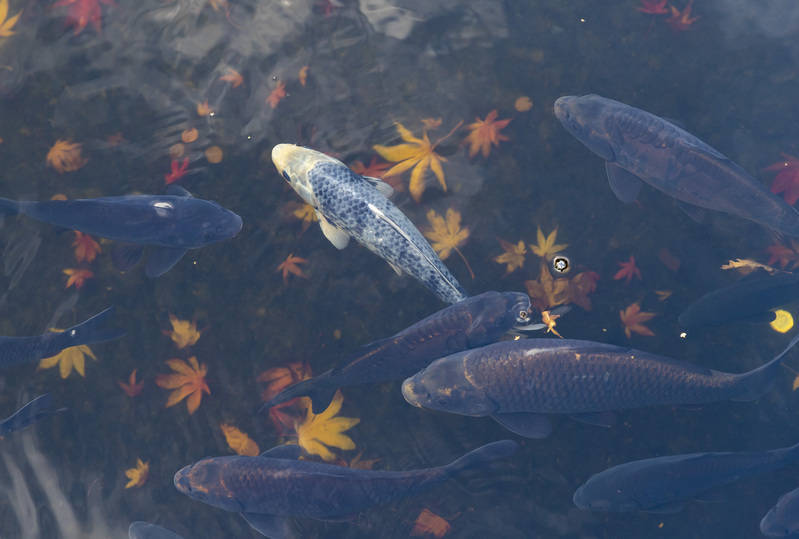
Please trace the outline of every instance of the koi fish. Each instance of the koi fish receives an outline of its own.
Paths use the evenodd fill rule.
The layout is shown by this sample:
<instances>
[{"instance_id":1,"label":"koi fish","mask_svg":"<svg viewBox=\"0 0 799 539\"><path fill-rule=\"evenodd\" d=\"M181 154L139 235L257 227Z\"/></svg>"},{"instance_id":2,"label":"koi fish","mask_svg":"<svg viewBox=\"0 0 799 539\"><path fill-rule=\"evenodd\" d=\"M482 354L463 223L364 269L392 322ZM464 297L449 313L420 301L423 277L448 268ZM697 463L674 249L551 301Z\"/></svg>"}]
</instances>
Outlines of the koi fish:
<instances>
[{"instance_id":1,"label":"koi fish","mask_svg":"<svg viewBox=\"0 0 799 539\"><path fill-rule=\"evenodd\" d=\"M272 151L272 160L278 171L304 201L314 208L324 235L338 249L344 249L352 237L365 247L385 260L400 276L404 273L416 278L444 302L455 303L466 298L467 294L411 221L386 197L393 191L391 187L380 180L355 174L344 163L320 152L290 144L277 144Z\"/></svg>"},{"instance_id":2,"label":"koi fish","mask_svg":"<svg viewBox=\"0 0 799 539\"><path fill-rule=\"evenodd\" d=\"M435 361L426 368L403 382L402 392L407 402L415 406L470 416L490 416L506 428L522 436L541 439L551 433L551 424L545 414L567 414L579 421L609 427L615 422L612 411L658 405L684 405L726 401L750 401L758 398L771 388L779 372L783 356L799 341L798 334L781 353L763 366L742 374L726 373L624 347L587 341L559 339L532 339L502 342L454 354Z\"/></svg>"},{"instance_id":3,"label":"koi fish","mask_svg":"<svg viewBox=\"0 0 799 539\"><path fill-rule=\"evenodd\" d=\"M66 408L52 409L52 396L49 394L43 394L33 399L7 418L0 421L0 436L7 436L12 433L22 429L44 418L67 410Z\"/></svg>"},{"instance_id":4,"label":"koi fish","mask_svg":"<svg viewBox=\"0 0 799 539\"><path fill-rule=\"evenodd\" d=\"M297 460L302 450L296 445L278 446L256 457L240 456L209 457L180 469L174 476L175 487L184 494L196 500L223 510L240 513L252 527L267 537L278 538L286 537L290 533L285 516L294 516L325 520L339 520L348 518L372 507L422 493L467 469L485 465L492 461L512 456L518 448L518 444L509 440L490 443L474 450L447 465L408 471L383 471L363 470L304 460Z\"/></svg>"},{"instance_id":5,"label":"koi fish","mask_svg":"<svg viewBox=\"0 0 799 539\"><path fill-rule=\"evenodd\" d=\"M697 221L703 219L703 208L724 212L744 218L790 236L799 236L799 212L720 152L671 122L647 112L613 100L592 94L584 96L562 96L554 104L555 115L569 132L592 151L604 159L610 186L617 198L626 203L634 201L642 184L646 183L679 201L680 208Z\"/></svg>"}]
</instances>

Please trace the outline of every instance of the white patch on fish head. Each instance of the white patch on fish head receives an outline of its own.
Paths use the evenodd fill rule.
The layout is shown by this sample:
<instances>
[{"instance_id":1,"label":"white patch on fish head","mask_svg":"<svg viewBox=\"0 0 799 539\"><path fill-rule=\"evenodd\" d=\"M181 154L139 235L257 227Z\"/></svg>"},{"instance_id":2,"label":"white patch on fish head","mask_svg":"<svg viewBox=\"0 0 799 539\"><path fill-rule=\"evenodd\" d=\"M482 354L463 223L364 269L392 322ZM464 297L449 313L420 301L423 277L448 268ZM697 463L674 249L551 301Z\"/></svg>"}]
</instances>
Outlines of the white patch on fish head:
<instances>
[{"instance_id":1,"label":"white patch on fish head","mask_svg":"<svg viewBox=\"0 0 799 539\"><path fill-rule=\"evenodd\" d=\"M155 201L152 205L156 213L160 217L165 218L170 216L174 211L174 206L170 201Z\"/></svg>"},{"instance_id":2,"label":"white patch on fish head","mask_svg":"<svg viewBox=\"0 0 799 539\"><path fill-rule=\"evenodd\" d=\"M342 162L323 153L307 148L291 144L277 144L272 151L272 160L277 170L305 202L316 208L317 203L313 185L310 179L309 172L318 164L324 162L339 164L346 167Z\"/></svg>"}]
</instances>

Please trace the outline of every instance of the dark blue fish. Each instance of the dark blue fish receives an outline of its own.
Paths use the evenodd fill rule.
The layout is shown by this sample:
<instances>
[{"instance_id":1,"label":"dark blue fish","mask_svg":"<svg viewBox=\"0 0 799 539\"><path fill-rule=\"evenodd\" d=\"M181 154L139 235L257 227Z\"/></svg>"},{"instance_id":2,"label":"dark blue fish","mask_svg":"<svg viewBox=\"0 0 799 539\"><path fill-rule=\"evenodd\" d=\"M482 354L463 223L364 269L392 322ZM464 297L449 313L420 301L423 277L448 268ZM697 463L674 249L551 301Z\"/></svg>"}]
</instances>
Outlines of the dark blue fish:
<instances>
[{"instance_id":1,"label":"dark blue fish","mask_svg":"<svg viewBox=\"0 0 799 539\"><path fill-rule=\"evenodd\" d=\"M681 327L687 329L705 326L718 325L730 322L769 322L775 319L773 309L787 304L799 299L799 276L791 273L779 273L779 274L756 277L747 277L729 286L705 294L680 314L678 319Z\"/></svg>"},{"instance_id":2,"label":"dark blue fish","mask_svg":"<svg viewBox=\"0 0 799 539\"><path fill-rule=\"evenodd\" d=\"M405 399L415 406L472 416L489 416L519 435L535 438L546 437L552 429L546 414L567 414L580 421L610 427L614 420L612 411L656 405L688 405L730 400L747 401L757 399L770 388L779 372L783 356L799 339L798 334L781 353L765 365L743 374L726 373L624 347L581 340L535 339L502 342L454 354L436 361L403 383L402 390Z\"/></svg>"},{"instance_id":3,"label":"dark blue fish","mask_svg":"<svg viewBox=\"0 0 799 539\"><path fill-rule=\"evenodd\" d=\"M289 387L263 406L268 408L300 396L309 396L312 400L314 413L321 413L329 404L337 388L403 379L425 367L435 359L466 349L478 347L495 341L512 329L524 330L531 325L530 299L526 293L508 292L501 293L492 291L468 298L435 313L392 336L364 346L344 365Z\"/></svg>"},{"instance_id":4,"label":"dark blue fish","mask_svg":"<svg viewBox=\"0 0 799 539\"><path fill-rule=\"evenodd\" d=\"M183 539L181 536L170 530L154 524L142 521L135 521L130 524L128 532L129 539Z\"/></svg>"},{"instance_id":5,"label":"dark blue fish","mask_svg":"<svg viewBox=\"0 0 799 539\"><path fill-rule=\"evenodd\" d=\"M664 513L681 511L686 501L698 498L711 489L735 482L743 478L778 469L796 462L799 458L799 444L791 447L759 452L709 452L666 456L633 461L612 467L590 477L575 493L573 499L575 504L582 509L619 512L638 511L660 512Z\"/></svg>"},{"instance_id":6,"label":"dark blue fish","mask_svg":"<svg viewBox=\"0 0 799 539\"><path fill-rule=\"evenodd\" d=\"M776 537L799 536L799 487L781 496L775 505L768 512L763 518L760 523L760 529L763 534L770 537Z\"/></svg>"},{"instance_id":7,"label":"dark blue fish","mask_svg":"<svg viewBox=\"0 0 799 539\"><path fill-rule=\"evenodd\" d=\"M52 409L52 398L50 394L44 394L35 398L16 411L15 413L0 422L0 436L7 436L12 433L22 429L46 417L65 411L67 408Z\"/></svg>"},{"instance_id":8,"label":"dark blue fish","mask_svg":"<svg viewBox=\"0 0 799 539\"><path fill-rule=\"evenodd\" d=\"M153 246L146 267L146 274L151 277L159 276L171 269L189 249L197 248L236 236L242 227L242 220L238 215L212 201L193 198L187 191L176 186L170 186L169 192L175 194L159 195L135 195L89 199L37 201L16 201L0 198L0 213L11 214L20 213L43 222L97 236L143 246Z\"/></svg>"},{"instance_id":9,"label":"dark blue fish","mask_svg":"<svg viewBox=\"0 0 799 539\"><path fill-rule=\"evenodd\" d=\"M49 332L39 336L25 337L0 337L0 368L31 362L56 355L64 349L75 346L112 340L122 336L126 333L120 329L106 327L113 313L113 307L109 307L91 318L62 332Z\"/></svg>"},{"instance_id":10,"label":"dark blue fish","mask_svg":"<svg viewBox=\"0 0 799 539\"><path fill-rule=\"evenodd\" d=\"M604 159L611 188L619 199L630 203L636 198L642 182L646 183L681 202L681 208L697 220L702 219L698 207L724 212L747 219L791 236L799 236L799 212L773 193L739 166L715 149L671 122L647 112L613 100L596 95L560 97L554 104L555 114L566 129L592 151Z\"/></svg>"},{"instance_id":11,"label":"dark blue fish","mask_svg":"<svg viewBox=\"0 0 799 539\"><path fill-rule=\"evenodd\" d=\"M257 530L268 537L286 537L289 532L285 517L294 516L325 520L340 520L349 518L376 505L387 503L421 493L467 469L483 465L495 460L511 456L519 447L514 441L506 440L491 443L476 449L447 465L410 471L381 471L363 470L304 460L297 460L301 450L295 445L278 446L257 457L237 456L213 457L203 459L180 470L174 475L174 484L179 491L196 500L227 511L238 512Z\"/></svg>"}]
</instances>

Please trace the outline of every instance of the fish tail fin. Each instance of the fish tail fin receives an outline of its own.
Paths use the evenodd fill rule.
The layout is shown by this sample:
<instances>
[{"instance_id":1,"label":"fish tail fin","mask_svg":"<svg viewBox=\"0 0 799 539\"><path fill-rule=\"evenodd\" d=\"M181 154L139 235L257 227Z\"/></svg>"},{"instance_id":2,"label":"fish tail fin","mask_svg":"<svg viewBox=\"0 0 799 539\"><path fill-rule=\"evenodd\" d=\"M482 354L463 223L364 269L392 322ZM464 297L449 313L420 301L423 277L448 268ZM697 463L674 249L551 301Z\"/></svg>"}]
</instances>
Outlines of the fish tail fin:
<instances>
[{"instance_id":1,"label":"fish tail fin","mask_svg":"<svg viewBox=\"0 0 799 539\"><path fill-rule=\"evenodd\" d=\"M794 347L799 341L799 332L790 342L783 351L770 361L764 365L751 371L739 375L739 385L741 392L730 400L737 401L749 401L756 400L772 388L780 371L780 367L786 353Z\"/></svg>"},{"instance_id":2,"label":"fish tail fin","mask_svg":"<svg viewBox=\"0 0 799 539\"><path fill-rule=\"evenodd\" d=\"M4 198L0 198L0 215L17 215L20 211L20 207L19 202L9 199Z\"/></svg>"},{"instance_id":3,"label":"fish tail fin","mask_svg":"<svg viewBox=\"0 0 799 539\"><path fill-rule=\"evenodd\" d=\"M26 404L18 410L11 416L0 423L0 434L7 435L15 431L20 430L32 424L45 417L65 411L67 408L52 409L52 398L50 394L46 393L35 398Z\"/></svg>"},{"instance_id":4,"label":"fish tail fin","mask_svg":"<svg viewBox=\"0 0 799 539\"><path fill-rule=\"evenodd\" d=\"M485 465L495 460L506 458L514 454L520 445L511 440L503 440L487 444L473 450L445 466L446 470L451 473L455 474L467 469Z\"/></svg>"},{"instance_id":5,"label":"fish tail fin","mask_svg":"<svg viewBox=\"0 0 799 539\"><path fill-rule=\"evenodd\" d=\"M301 381L283 390L260 408L259 412L263 412L274 406L281 404L298 397L308 396L311 400L313 413L318 414L322 413L329 405L333 399L335 392L337 388L325 383L330 376L330 370L315 377Z\"/></svg>"},{"instance_id":6,"label":"fish tail fin","mask_svg":"<svg viewBox=\"0 0 799 539\"><path fill-rule=\"evenodd\" d=\"M94 343L112 340L120 337L124 335L126 331L116 328L110 327L106 327L108 322L113 315L113 307L110 307L95 315L81 323L66 329L63 333L64 337L68 340L67 346L74 346Z\"/></svg>"}]
</instances>

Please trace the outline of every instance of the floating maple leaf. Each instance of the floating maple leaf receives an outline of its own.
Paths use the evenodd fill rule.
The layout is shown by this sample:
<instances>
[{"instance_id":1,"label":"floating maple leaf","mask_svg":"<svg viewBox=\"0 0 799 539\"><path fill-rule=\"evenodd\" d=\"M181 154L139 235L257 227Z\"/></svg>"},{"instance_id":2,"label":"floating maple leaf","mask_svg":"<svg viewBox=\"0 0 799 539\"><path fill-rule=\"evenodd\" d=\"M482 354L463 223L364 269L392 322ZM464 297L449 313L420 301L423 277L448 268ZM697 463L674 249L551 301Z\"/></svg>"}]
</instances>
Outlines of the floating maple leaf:
<instances>
[{"instance_id":1,"label":"floating maple leaf","mask_svg":"<svg viewBox=\"0 0 799 539\"><path fill-rule=\"evenodd\" d=\"M628 262L620 262L616 263L622 268L613 276L613 280L618 280L625 279L625 283L629 284L633 277L635 277L639 280L641 280L642 276L640 271L636 264L634 256L630 255Z\"/></svg>"},{"instance_id":2,"label":"floating maple leaf","mask_svg":"<svg viewBox=\"0 0 799 539\"><path fill-rule=\"evenodd\" d=\"M448 134L438 140L434 144L430 142L426 131L423 131L421 140L416 137L400 123L396 123L396 128L400 136L405 143L392 146L374 145L373 148L386 160L397 163L383 175L387 177L400 174L412 168L409 191L414 200L418 203L425 190L425 174L428 169L432 170L444 192L448 191L441 162L446 162L446 159L435 153L435 147L447 138L459 128L462 122L459 122Z\"/></svg>"},{"instance_id":3,"label":"floating maple leaf","mask_svg":"<svg viewBox=\"0 0 799 539\"><path fill-rule=\"evenodd\" d=\"M532 100L527 96L520 96L515 100L514 105L515 110L519 112L525 112L531 110L533 106Z\"/></svg>"},{"instance_id":4,"label":"floating maple leaf","mask_svg":"<svg viewBox=\"0 0 799 539\"><path fill-rule=\"evenodd\" d=\"M257 444L245 433L240 430L237 427L227 424L222 423L220 427L230 448L236 453L240 455L250 456L254 457L260 455L260 450Z\"/></svg>"},{"instance_id":5,"label":"floating maple leaf","mask_svg":"<svg viewBox=\"0 0 799 539\"><path fill-rule=\"evenodd\" d=\"M101 24L102 18L101 5L114 6L113 0L58 0L52 7L58 7L69 6L66 18L66 25L74 27L74 34L77 35L90 23L93 25L97 33L101 33Z\"/></svg>"},{"instance_id":6,"label":"floating maple leaf","mask_svg":"<svg viewBox=\"0 0 799 539\"><path fill-rule=\"evenodd\" d=\"M219 77L219 80L229 82L233 88L238 88L243 82L243 78L241 74L233 68L227 67L225 70L225 74Z\"/></svg>"},{"instance_id":7,"label":"floating maple leaf","mask_svg":"<svg viewBox=\"0 0 799 539\"><path fill-rule=\"evenodd\" d=\"M588 296L596 290L596 284L599 279L599 274L593 271L585 271L574 276L569 283L569 302L577 305L589 312L592 307L591 301Z\"/></svg>"},{"instance_id":8,"label":"floating maple leaf","mask_svg":"<svg viewBox=\"0 0 799 539\"><path fill-rule=\"evenodd\" d=\"M91 270L84 268L67 268L62 270L63 273L68 276L68 278L65 287L68 288L74 285L76 289L80 289L88 279L94 278L94 274Z\"/></svg>"},{"instance_id":9,"label":"floating maple leaf","mask_svg":"<svg viewBox=\"0 0 799 539\"><path fill-rule=\"evenodd\" d=\"M194 345L200 338L202 331L197 329L196 321L181 320L174 315L170 313L169 320L172 327L171 331L164 331L164 334L169 336L178 348L181 349Z\"/></svg>"},{"instance_id":10,"label":"floating maple leaf","mask_svg":"<svg viewBox=\"0 0 799 539\"><path fill-rule=\"evenodd\" d=\"M438 214L432 209L427 212L426 216L432 228L427 230L423 231L424 235L433 242L432 246L441 260L447 259L453 250L460 256L467 268L473 280L475 276L469 264L465 257L459 249L459 246L463 245L469 237L469 227L461 228L460 224L461 220L461 213L449 207L446 212L446 219Z\"/></svg>"},{"instance_id":11,"label":"floating maple leaf","mask_svg":"<svg viewBox=\"0 0 799 539\"><path fill-rule=\"evenodd\" d=\"M214 109L210 106L207 100L203 102L197 104L196 111L198 115L202 117L205 116L210 116L215 113Z\"/></svg>"},{"instance_id":12,"label":"floating maple leaf","mask_svg":"<svg viewBox=\"0 0 799 539\"><path fill-rule=\"evenodd\" d=\"M376 157L372 157L369 165L365 165L359 160L354 161L350 167L352 171L359 175L377 178L382 178L391 166L391 164L386 162L378 161Z\"/></svg>"},{"instance_id":13,"label":"floating maple leaf","mask_svg":"<svg viewBox=\"0 0 799 539\"><path fill-rule=\"evenodd\" d=\"M565 278L554 279L548 268L547 263L542 261L540 267L540 274L538 280L529 280L524 282L529 295L535 307L540 311L544 311L565 303L569 301L569 281Z\"/></svg>"},{"instance_id":14,"label":"floating maple leaf","mask_svg":"<svg viewBox=\"0 0 799 539\"><path fill-rule=\"evenodd\" d=\"M537 227L537 245L530 244L531 251L538 256L546 260L550 260L553 256L555 254L565 249L569 244L556 244L558 228L557 227L547 236L544 235L540 227Z\"/></svg>"},{"instance_id":15,"label":"floating maple leaf","mask_svg":"<svg viewBox=\"0 0 799 539\"><path fill-rule=\"evenodd\" d=\"M288 284L288 275L291 274L308 279L307 275L303 273L297 264L305 264L309 260L299 257L294 256L291 252L284 261L277 266L276 272L282 272L284 284Z\"/></svg>"},{"instance_id":16,"label":"floating maple leaf","mask_svg":"<svg viewBox=\"0 0 799 539\"><path fill-rule=\"evenodd\" d=\"M669 298L672 294L672 290L656 290L654 291L658 299L658 301L664 301Z\"/></svg>"},{"instance_id":17,"label":"floating maple leaf","mask_svg":"<svg viewBox=\"0 0 799 539\"><path fill-rule=\"evenodd\" d=\"M58 365L61 378L64 379L70 375L73 368L81 377L85 377L85 357L89 357L95 360L98 360L88 345L79 345L72 347L66 348L54 356L41 359L38 366L38 370L48 369ZM51 328L51 331L58 332L65 331L61 329Z\"/></svg>"},{"instance_id":18,"label":"floating maple leaf","mask_svg":"<svg viewBox=\"0 0 799 539\"><path fill-rule=\"evenodd\" d=\"M129 397L133 398L140 394L143 388L144 382L136 382L136 377L137 369L134 369L129 376L128 383L117 381L118 384L125 394Z\"/></svg>"},{"instance_id":19,"label":"floating maple leaf","mask_svg":"<svg viewBox=\"0 0 799 539\"><path fill-rule=\"evenodd\" d=\"M627 338L631 338L632 332L647 336L653 336L656 334L643 324L657 315L654 313L640 311L640 307L638 303L633 303L624 310L620 311L620 317Z\"/></svg>"},{"instance_id":20,"label":"floating maple leaf","mask_svg":"<svg viewBox=\"0 0 799 539\"><path fill-rule=\"evenodd\" d=\"M101 250L100 245L89 235L78 231L74 231L75 237L72 244L77 262L92 262Z\"/></svg>"},{"instance_id":21,"label":"floating maple leaf","mask_svg":"<svg viewBox=\"0 0 799 539\"><path fill-rule=\"evenodd\" d=\"M161 374L156 377L155 381L158 386L165 389L173 389L166 403L166 407L170 407L180 402L187 397L186 403L189 414L193 414L201 403L202 393L212 394L205 380L207 369L206 364L199 364L195 356L190 356L187 362L180 359L171 359L165 362L175 372L171 374Z\"/></svg>"},{"instance_id":22,"label":"floating maple leaf","mask_svg":"<svg viewBox=\"0 0 799 539\"><path fill-rule=\"evenodd\" d=\"M302 221L302 229L303 233L313 222L318 222L318 217L314 208L310 204L304 203L298 203L290 202L291 206L296 208L292 210L291 215Z\"/></svg>"},{"instance_id":23,"label":"floating maple leaf","mask_svg":"<svg viewBox=\"0 0 799 539\"><path fill-rule=\"evenodd\" d=\"M469 143L469 157L474 157L479 150L486 159L490 153L492 145L498 147L500 141L506 141L510 139L507 136L500 134L500 130L507 126L511 119L496 120L498 113L496 109L490 112L483 121L478 116L475 122L466 126L470 131L464 141Z\"/></svg>"},{"instance_id":24,"label":"floating maple leaf","mask_svg":"<svg viewBox=\"0 0 799 539\"><path fill-rule=\"evenodd\" d=\"M691 17L691 15L693 0L689 0L688 4L684 8L682 12L672 5L669 6L672 15L665 21L674 31L684 31L690 28L690 26L700 17Z\"/></svg>"},{"instance_id":25,"label":"floating maple leaf","mask_svg":"<svg viewBox=\"0 0 799 539\"><path fill-rule=\"evenodd\" d=\"M636 10L647 14L668 14L669 12L667 5L668 0L641 0L641 6L637 7Z\"/></svg>"},{"instance_id":26,"label":"floating maple leaf","mask_svg":"<svg viewBox=\"0 0 799 539\"><path fill-rule=\"evenodd\" d=\"M799 158L783 153L782 155L784 159L769 166L763 169L769 171L778 171L771 185L770 189L773 193L778 194L782 193L785 200L789 205L794 205L799 198Z\"/></svg>"},{"instance_id":27,"label":"floating maple leaf","mask_svg":"<svg viewBox=\"0 0 799 539\"><path fill-rule=\"evenodd\" d=\"M515 245L499 238L497 238L504 251L504 253L493 258L493 260L500 264L506 264L506 275L514 271L519 268L523 267L527 250L524 241L521 240Z\"/></svg>"},{"instance_id":28,"label":"floating maple leaf","mask_svg":"<svg viewBox=\"0 0 799 539\"><path fill-rule=\"evenodd\" d=\"M125 487L125 488L140 487L146 482L149 472L149 463L137 458L136 467L125 470L125 475L129 480Z\"/></svg>"},{"instance_id":29,"label":"floating maple leaf","mask_svg":"<svg viewBox=\"0 0 799 539\"><path fill-rule=\"evenodd\" d=\"M267 384L261 395L262 400L266 403L288 386L311 377L311 369L307 362L292 362L285 366L271 368L261 373L257 378L258 382ZM305 414L305 410L310 405L307 398L303 397L290 400L269 408L269 417L275 427L281 435L292 430L299 417Z\"/></svg>"},{"instance_id":30,"label":"floating maple leaf","mask_svg":"<svg viewBox=\"0 0 799 539\"><path fill-rule=\"evenodd\" d=\"M266 101L272 109L276 108L279 103L282 99L286 97L285 83L282 81L278 81L276 86L267 97Z\"/></svg>"},{"instance_id":31,"label":"floating maple leaf","mask_svg":"<svg viewBox=\"0 0 799 539\"><path fill-rule=\"evenodd\" d=\"M8 0L0 0L0 38L13 36L14 32L13 29L23 11L21 11L8 19L8 11L9 7Z\"/></svg>"},{"instance_id":32,"label":"floating maple leaf","mask_svg":"<svg viewBox=\"0 0 799 539\"><path fill-rule=\"evenodd\" d=\"M182 163L175 159L171 160L170 169L171 169L170 173L165 175L165 183L168 185L176 181L185 176L187 172L187 168L189 164L189 158L185 157L182 162Z\"/></svg>"},{"instance_id":33,"label":"floating maple leaf","mask_svg":"<svg viewBox=\"0 0 799 539\"><path fill-rule=\"evenodd\" d=\"M746 275L757 269L762 269L772 274L781 271L771 266L760 263L750 259L740 259L730 260L725 264L721 266L721 269L727 270L732 269L738 269L742 274Z\"/></svg>"},{"instance_id":34,"label":"floating maple leaf","mask_svg":"<svg viewBox=\"0 0 799 539\"><path fill-rule=\"evenodd\" d=\"M791 264L791 270L799 266L799 243L795 240L790 240L790 247L782 244L775 244L767 247L766 252L771 256L766 264L771 265L775 263L779 263L780 267L784 269L789 264Z\"/></svg>"},{"instance_id":35,"label":"floating maple leaf","mask_svg":"<svg viewBox=\"0 0 799 539\"><path fill-rule=\"evenodd\" d=\"M298 73L298 79L300 83L303 87L306 85L308 76L309 66L306 65L301 67Z\"/></svg>"},{"instance_id":36,"label":"floating maple leaf","mask_svg":"<svg viewBox=\"0 0 799 539\"><path fill-rule=\"evenodd\" d=\"M451 526L448 521L425 508L421 512L415 521L410 536L421 536L430 535L439 539L448 534L451 530Z\"/></svg>"},{"instance_id":37,"label":"floating maple leaf","mask_svg":"<svg viewBox=\"0 0 799 539\"><path fill-rule=\"evenodd\" d=\"M561 314L552 314L549 310L541 312L541 318L542 322L546 327L546 333L552 333L560 338L564 338L562 336L555 328L557 325L556 320L562 316Z\"/></svg>"},{"instance_id":38,"label":"floating maple leaf","mask_svg":"<svg viewBox=\"0 0 799 539\"><path fill-rule=\"evenodd\" d=\"M60 173L76 171L85 165L88 161L82 155L82 145L79 143L73 143L68 140L58 139L47 153L46 160L47 164Z\"/></svg>"},{"instance_id":39,"label":"floating maple leaf","mask_svg":"<svg viewBox=\"0 0 799 539\"><path fill-rule=\"evenodd\" d=\"M299 445L308 453L318 455L325 461L333 461L336 457L327 447L333 447L345 450L355 449L355 444L351 438L343 433L359 423L359 418L336 417L341 408L343 401L343 396L340 390L335 395L333 400L325 411L318 415L313 413L310 406L307 407L305 420L296 427Z\"/></svg>"}]
</instances>

